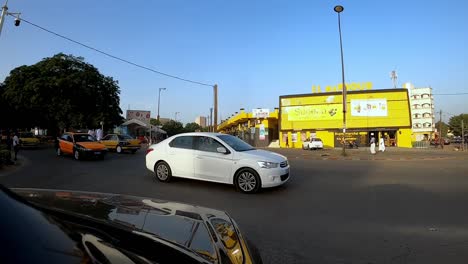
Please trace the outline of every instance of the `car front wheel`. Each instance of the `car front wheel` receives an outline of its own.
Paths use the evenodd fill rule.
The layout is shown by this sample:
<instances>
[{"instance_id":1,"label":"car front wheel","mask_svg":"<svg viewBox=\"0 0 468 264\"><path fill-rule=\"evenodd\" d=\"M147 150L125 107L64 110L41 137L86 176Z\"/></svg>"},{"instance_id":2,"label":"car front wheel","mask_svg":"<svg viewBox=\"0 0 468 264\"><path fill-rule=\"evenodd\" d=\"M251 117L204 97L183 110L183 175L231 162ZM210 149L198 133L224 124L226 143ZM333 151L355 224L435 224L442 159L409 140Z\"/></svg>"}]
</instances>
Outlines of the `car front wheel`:
<instances>
[{"instance_id":1,"label":"car front wheel","mask_svg":"<svg viewBox=\"0 0 468 264\"><path fill-rule=\"evenodd\" d=\"M79 160L80 158L80 154L78 150L75 150L74 152L74 156L75 160Z\"/></svg>"},{"instance_id":2,"label":"car front wheel","mask_svg":"<svg viewBox=\"0 0 468 264\"><path fill-rule=\"evenodd\" d=\"M122 153L122 147L121 146L117 146L116 148L116 152L118 153Z\"/></svg>"},{"instance_id":3,"label":"car front wheel","mask_svg":"<svg viewBox=\"0 0 468 264\"><path fill-rule=\"evenodd\" d=\"M260 178L257 173L254 170L247 168L241 170L236 174L234 183L237 189L244 193L248 193L249 194L258 192L261 188L261 182Z\"/></svg>"},{"instance_id":4,"label":"car front wheel","mask_svg":"<svg viewBox=\"0 0 468 264\"><path fill-rule=\"evenodd\" d=\"M166 162L163 161L156 163L154 172L157 179L162 182L169 182L172 176L172 173L170 167Z\"/></svg>"}]
</instances>

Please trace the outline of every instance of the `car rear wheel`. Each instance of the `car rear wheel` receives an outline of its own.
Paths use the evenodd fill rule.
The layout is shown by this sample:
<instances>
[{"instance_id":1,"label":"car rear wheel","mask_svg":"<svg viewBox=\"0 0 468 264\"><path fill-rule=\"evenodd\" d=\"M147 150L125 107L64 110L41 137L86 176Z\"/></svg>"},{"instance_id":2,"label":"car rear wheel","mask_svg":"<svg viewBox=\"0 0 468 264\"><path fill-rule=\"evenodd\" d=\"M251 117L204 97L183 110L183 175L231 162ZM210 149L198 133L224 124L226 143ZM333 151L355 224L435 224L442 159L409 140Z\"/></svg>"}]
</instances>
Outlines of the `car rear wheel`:
<instances>
[{"instance_id":1,"label":"car rear wheel","mask_svg":"<svg viewBox=\"0 0 468 264\"><path fill-rule=\"evenodd\" d=\"M122 148L120 145L116 147L116 152L118 153L122 153Z\"/></svg>"},{"instance_id":2,"label":"car rear wheel","mask_svg":"<svg viewBox=\"0 0 468 264\"><path fill-rule=\"evenodd\" d=\"M235 178L235 182L234 182L237 189L244 193L254 193L258 192L261 188L261 183L260 178L254 170L247 168L241 170L236 174Z\"/></svg>"},{"instance_id":3,"label":"car rear wheel","mask_svg":"<svg viewBox=\"0 0 468 264\"><path fill-rule=\"evenodd\" d=\"M166 162L162 161L159 161L155 166L155 170L154 170L156 178L160 181L163 182L168 182L171 180L172 174L170 167Z\"/></svg>"},{"instance_id":4,"label":"car rear wheel","mask_svg":"<svg viewBox=\"0 0 468 264\"><path fill-rule=\"evenodd\" d=\"M79 160L80 158L80 154L78 150L75 150L74 152L74 156L75 160Z\"/></svg>"}]
</instances>

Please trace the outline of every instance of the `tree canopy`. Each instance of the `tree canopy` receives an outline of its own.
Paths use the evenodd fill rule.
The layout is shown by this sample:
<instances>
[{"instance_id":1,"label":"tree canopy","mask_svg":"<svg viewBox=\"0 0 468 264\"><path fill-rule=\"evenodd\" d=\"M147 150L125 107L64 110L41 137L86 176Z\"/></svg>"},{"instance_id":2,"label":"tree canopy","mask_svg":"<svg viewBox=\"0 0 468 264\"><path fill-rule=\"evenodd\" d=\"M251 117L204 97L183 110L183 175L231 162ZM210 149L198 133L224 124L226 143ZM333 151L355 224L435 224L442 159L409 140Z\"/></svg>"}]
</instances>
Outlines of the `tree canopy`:
<instances>
[{"instance_id":1,"label":"tree canopy","mask_svg":"<svg viewBox=\"0 0 468 264\"><path fill-rule=\"evenodd\" d=\"M46 58L36 64L28 66L24 65L13 69L0 87L0 95L1 111L10 117L3 126L14 128L30 128L35 126L50 129L53 134L59 129L78 128L99 128L102 120L106 128L112 127L121 123L123 119L121 113L118 82L111 77L105 76L99 72L97 68L90 64L85 62L84 58L60 53L50 58Z\"/></svg>"},{"instance_id":2,"label":"tree canopy","mask_svg":"<svg viewBox=\"0 0 468 264\"><path fill-rule=\"evenodd\" d=\"M185 132L190 132L201 131L201 126L194 122L190 123L187 123L184 128Z\"/></svg>"},{"instance_id":3,"label":"tree canopy","mask_svg":"<svg viewBox=\"0 0 468 264\"><path fill-rule=\"evenodd\" d=\"M185 132L184 129L183 124L180 122L174 120L170 120L162 126L162 129L167 132L167 135L170 136Z\"/></svg>"},{"instance_id":4,"label":"tree canopy","mask_svg":"<svg viewBox=\"0 0 468 264\"><path fill-rule=\"evenodd\" d=\"M451 117L448 124L449 124L449 126L453 132L455 136L461 136L462 131L461 126L461 121L464 120L465 131L465 135L468 131L466 131L466 129L468 126L468 114L459 114L461 115Z\"/></svg>"}]
</instances>

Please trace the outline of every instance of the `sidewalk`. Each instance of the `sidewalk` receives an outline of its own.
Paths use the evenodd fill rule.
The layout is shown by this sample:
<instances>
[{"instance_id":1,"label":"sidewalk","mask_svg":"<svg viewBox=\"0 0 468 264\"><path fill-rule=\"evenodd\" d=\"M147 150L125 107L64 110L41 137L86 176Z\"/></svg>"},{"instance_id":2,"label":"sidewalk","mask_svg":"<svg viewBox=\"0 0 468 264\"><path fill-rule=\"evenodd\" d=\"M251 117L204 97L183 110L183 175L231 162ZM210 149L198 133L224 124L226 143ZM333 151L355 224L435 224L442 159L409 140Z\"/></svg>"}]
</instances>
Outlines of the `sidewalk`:
<instances>
[{"instance_id":1,"label":"sidewalk","mask_svg":"<svg viewBox=\"0 0 468 264\"><path fill-rule=\"evenodd\" d=\"M434 148L430 149L417 149L397 148L391 147L393 148L386 148L385 152L378 152L374 155L370 154L369 148L350 149L346 149L346 156L342 156L342 148L315 150L290 149L282 148L263 148L266 150L272 151L286 156L290 159L295 158L300 158L314 160L402 160L400 161L409 160L435 160L464 159L468 160L468 152L454 151L453 148L447 147L443 149L438 149Z\"/></svg>"}]
</instances>

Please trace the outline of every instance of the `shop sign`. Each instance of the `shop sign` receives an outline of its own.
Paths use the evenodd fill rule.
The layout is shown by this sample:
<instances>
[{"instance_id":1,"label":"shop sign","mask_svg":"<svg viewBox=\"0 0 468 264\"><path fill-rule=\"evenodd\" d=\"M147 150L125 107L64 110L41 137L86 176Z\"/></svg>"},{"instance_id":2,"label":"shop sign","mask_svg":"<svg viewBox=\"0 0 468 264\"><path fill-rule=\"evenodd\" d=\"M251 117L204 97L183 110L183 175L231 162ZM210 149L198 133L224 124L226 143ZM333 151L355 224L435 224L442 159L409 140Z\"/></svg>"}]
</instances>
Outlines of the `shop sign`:
<instances>
[{"instance_id":1,"label":"shop sign","mask_svg":"<svg viewBox=\"0 0 468 264\"><path fill-rule=\"evenodd\" d=\"M351 115L354 116L379 117L386 117L388 114L388 108L387 101L384 97L383 99L351 99Z\"/></svg>"},{"instance_id":2,"label":"shop sign","mask_svg":"<svg viewBox=\"0 0 468 264\"><path fill-rule=\"evenodd\" d=\"M144 123L149 124L150 120L150 111L132 110L127 110L126 115L126 119L128 120L133 119L137 119L144 122Z\"/></svg>"},{"instance_id":3,"label":"shop sign","mask_svg":"<svg viewBox=\"0 0 468 264\"><path fill-rule=\"evenodd\" d=\"M366 146L366 144L367 132L347 132L345 136L345 140L347 144L354 142L359 146ZM334 133L335 141L335 147L342 146L343 134L342 132L336 132Z\"/></svg>"},{"instance_id":4,"label":"shop sign","mask_svg":"<svg viewBox=\"0 0 468 264\"><path fill-rule=\"evenodd\" d=\"M292 133L292 142L297 142L297 133Z\"/></svg>"},{"instance_id":5,"label":"shop sign","mask_svg":"<svg viewBox=\"0 0 468 264\"><path fill-rule=\"evenodd\" d=\"M343 109L341 104L333 104L331 105L313 105L297 106L283 107L284 111L288 114L288 121L308 121L312 120L316 121L321 120L342 120L342 109Z\"/></svg>"},{"instance_id":6,"label":"shop sign","mask_svg":"<svg viewBox=\"0 0 468 264\"><path fill-rule=\"evenodd\" d=\"M269 116L269 109L254 109L253 108L252 113L253 118L268 118Z\"/></svg>"},{"instance_id":7,"label":"shop sign","mask_svg":"<svg viewBox=\"0 0 468 264\"><path fill-rule=\"evenodd\" d=\"M349 83L345 84L346 86L346 90L349 91L370 90L374 87L372 82L364 82L358 83L352 82L354 83ZM334 86L327 85L327 86L322 87L319 85L313 85L312 88L312 93L332 92L341 91L343 90L343 86L342 83L341 83Z\"/></svg>"}]
</instances>

